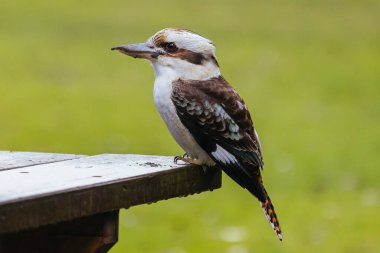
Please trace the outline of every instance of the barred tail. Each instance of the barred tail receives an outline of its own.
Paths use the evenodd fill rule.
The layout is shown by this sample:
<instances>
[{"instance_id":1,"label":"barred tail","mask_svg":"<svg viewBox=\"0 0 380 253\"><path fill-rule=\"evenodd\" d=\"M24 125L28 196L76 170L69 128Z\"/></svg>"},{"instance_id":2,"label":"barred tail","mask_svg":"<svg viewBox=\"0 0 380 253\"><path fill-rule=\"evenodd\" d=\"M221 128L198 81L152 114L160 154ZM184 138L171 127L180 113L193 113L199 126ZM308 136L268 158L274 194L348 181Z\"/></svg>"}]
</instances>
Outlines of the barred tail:
<instances>
[{"instance_id":1,"label":"barred tail","mask_svg":"<svg viewBox=\"0 0 380 253\"><path fill-rule=\"evenodd\" d=\"M263 187L265 193L266 201L264 202L260 202L261 205L265 215L267 219L270 223L272 227L276 233L280 241L282 241L283 238L280 225L276 214L274 210L274 207L265 189Z\"/></svg>"}]
</instances>

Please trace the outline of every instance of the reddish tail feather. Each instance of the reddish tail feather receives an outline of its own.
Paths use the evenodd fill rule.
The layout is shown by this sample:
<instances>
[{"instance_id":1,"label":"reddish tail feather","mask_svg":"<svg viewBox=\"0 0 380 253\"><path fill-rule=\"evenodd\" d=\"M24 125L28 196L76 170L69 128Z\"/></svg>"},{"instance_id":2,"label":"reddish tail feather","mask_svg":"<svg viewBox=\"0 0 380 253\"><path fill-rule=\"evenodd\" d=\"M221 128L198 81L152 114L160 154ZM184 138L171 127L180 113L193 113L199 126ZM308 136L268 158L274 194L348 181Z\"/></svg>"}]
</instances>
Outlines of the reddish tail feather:
<instances>
[{"instance_id":1,"label":"reddish tail feather","mask_svg":"<svg viewBox=\"0 0 380 253\"><path fill-rule=\"evenodd\" d=\"M276 214L274 210L274 207L265 189L264 188L264 192L266 197L266 201L264 202L260 202L265 215L267 219L270 223L272 227L276 233L280 241L282 241L283 238L281 228Z\"/></svg>"}]
</instances>

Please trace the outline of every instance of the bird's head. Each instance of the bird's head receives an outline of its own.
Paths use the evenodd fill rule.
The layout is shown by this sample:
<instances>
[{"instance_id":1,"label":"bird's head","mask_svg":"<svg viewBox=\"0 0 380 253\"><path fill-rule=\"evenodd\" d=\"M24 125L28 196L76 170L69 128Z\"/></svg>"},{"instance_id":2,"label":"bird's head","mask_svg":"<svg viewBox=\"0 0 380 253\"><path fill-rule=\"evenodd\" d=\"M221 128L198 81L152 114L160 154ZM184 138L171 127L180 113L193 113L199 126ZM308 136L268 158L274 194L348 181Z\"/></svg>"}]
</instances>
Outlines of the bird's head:
<instances>
[{"instance_id":1,"label":"bird's head","mask_svg":"<svg viewBox=\"0 0 380 253\"><path fill-rule=\"evenodd\" d=\"M152 62L155 71L156 77L163 75L169 75L180 78L189 79L195 79L199 80L214 77L220 75L219 67L215 54L215 47L211 41L189 30L181 29L166 28L156 33L144 43L117 46L112 49L133 57L146 59Z\"/></svg>"}]
</instances>

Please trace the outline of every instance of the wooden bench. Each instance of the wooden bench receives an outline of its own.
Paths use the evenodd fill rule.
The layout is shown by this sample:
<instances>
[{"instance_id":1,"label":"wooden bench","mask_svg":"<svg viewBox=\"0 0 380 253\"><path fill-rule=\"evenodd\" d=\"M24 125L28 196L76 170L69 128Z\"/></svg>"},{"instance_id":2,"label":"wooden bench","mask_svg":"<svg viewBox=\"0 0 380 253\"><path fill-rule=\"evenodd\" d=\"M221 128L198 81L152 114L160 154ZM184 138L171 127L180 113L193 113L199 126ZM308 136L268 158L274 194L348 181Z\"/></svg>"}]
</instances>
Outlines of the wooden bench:
<instances>
[{"instance_id":1,"label":"wooden bench","mask_svg":"<svg viewBox=\"0 0 380 253\"><path fill-rule=\"evenodd\" d=\"M150 203L175 197L180 197L215 189L221 187L221 171L214 168L204 171L201 167L195 166L174 164L173 157L134 155L104 154L92 156L23 152L0 151L0 253L33 252L46 253L50 252L89 253L95 253L107 252L118 240L118 213L120 208L128 208L135 205Z\"/></svg>"}]
</instances>

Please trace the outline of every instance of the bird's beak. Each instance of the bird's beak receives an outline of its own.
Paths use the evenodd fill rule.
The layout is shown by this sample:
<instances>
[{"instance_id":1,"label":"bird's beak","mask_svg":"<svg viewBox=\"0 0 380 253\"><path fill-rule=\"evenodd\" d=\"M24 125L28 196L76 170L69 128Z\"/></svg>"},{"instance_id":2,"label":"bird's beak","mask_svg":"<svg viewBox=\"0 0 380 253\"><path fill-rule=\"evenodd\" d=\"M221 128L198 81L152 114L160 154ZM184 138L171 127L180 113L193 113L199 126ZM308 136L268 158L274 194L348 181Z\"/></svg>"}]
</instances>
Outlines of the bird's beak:
<instances>
[{"instance_id":1,"label":"bird's beak","mask_svg":"<svg viewBox=\"0 0 380 253\"><path fill-rule=\"evenodd\" d=\"M111 50L116 50L122 53L130 56L136 58L153 59L151 58L155 59L163 52L161 52L157 50L153 47L148 46L146 43L139 43L137 44L123 45L111 48Z\"/></svg>"}]
</instances>

